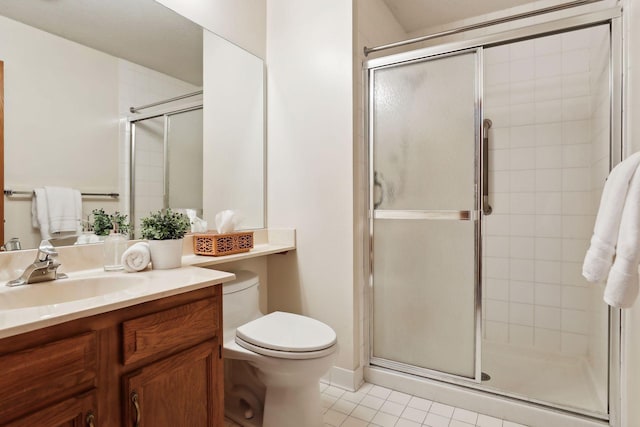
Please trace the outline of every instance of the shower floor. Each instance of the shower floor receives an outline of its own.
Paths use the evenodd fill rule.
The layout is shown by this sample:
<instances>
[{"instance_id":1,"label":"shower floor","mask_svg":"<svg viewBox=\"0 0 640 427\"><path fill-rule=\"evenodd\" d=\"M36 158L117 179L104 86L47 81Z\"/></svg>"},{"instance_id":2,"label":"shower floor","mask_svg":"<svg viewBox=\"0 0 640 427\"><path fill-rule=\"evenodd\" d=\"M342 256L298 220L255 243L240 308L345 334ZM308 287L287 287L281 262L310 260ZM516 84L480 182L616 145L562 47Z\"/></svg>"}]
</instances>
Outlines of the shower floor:
<instances>
[{"instance_id":1,"label":"shower floor","mask_svg":"<svg viewBox=\"0 0 640 427\"><path fill-rule=\"evenodd\" d=\"M522 349L511 346L487 342L483 342L483 356L482 371L490 375L491 379L482 383L485 387L534 401L547 402L592 413L607 414L607 405L604 394L600 397L596 391L596 385L592 379L586 362L583 358L539 353L529 349Z\"/></svg>"}]
</instances>

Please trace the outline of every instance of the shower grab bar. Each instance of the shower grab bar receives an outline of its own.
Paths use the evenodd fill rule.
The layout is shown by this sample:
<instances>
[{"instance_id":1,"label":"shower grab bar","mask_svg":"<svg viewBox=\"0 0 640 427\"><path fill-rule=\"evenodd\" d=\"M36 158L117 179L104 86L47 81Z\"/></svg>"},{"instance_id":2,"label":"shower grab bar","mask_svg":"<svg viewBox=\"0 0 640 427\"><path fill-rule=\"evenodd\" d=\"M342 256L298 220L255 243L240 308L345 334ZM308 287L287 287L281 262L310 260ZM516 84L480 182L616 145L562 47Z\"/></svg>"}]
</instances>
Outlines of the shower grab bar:
<instances>
[{"instance_id":1,"label":"shower grab bar","mask_svg":"<svg viewBox=\"0 0 640 427\"><path fill-rule=\"evenodd\" d=\"M393 219L416 220L462 220L466 221L475 219L472 211L437 210L375 210L373 214L374 219Z\"/></svg>"},{"instance_id":2,"label":"shower grab bar","mask_svg":"<svg viewBox=\"0 0 640 427\"><path fill-rule=\"evenodd\" d=\"M489 119L483 119L483 140L481 157L482 155L482 210L484 215L490 215L492 212L492 208L489 203L489 129L492 125L492 121Z\"/></svg>"}]
</instances>

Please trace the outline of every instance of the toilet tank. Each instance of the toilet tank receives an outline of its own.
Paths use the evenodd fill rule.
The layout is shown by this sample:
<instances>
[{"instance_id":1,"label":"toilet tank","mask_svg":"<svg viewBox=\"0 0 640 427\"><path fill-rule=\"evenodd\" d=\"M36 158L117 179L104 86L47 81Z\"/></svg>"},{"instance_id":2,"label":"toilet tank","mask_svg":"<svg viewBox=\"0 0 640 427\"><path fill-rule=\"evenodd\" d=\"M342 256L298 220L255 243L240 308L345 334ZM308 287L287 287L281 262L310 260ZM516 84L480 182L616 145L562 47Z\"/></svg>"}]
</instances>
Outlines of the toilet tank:
<instances>
[{"instance_id":1,"label":"toilet tank","mask_svg":"<svg viewBox=\"0 0 640 427\"><path fill-rule=\"evenodd\" d=\"M259 308L259 278L257 274L247 270L233 271L236 276L235 280L223 284L223 314L224 340L234 339L236 328L248 322L263 316Z\"/></svg>"}]
</instances>

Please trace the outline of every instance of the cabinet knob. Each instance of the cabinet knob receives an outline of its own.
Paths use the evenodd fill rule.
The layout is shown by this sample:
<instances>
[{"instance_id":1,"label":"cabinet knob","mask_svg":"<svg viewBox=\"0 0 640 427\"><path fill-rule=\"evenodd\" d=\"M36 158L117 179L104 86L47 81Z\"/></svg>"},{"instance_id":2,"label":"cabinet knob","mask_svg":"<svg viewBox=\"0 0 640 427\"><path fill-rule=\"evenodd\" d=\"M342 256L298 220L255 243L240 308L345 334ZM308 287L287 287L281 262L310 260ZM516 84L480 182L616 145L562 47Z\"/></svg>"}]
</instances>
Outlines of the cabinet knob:
<instances>
[{"instance_id":1,"label":"cabinet knob","mask_svg":"<svg viewBox=\"0 0 640 427\"><path fill-rule=\"evenodd\" d=\"M136 391L131 392L131 400L134 406L135 410L135 420L134 427L138 427L140 426L141 418L141 413L139 404L138 399L139 401L138 395Z\"/></svg>"},{"instance_id":2,"label":"cabinet knob","mask_svg":"<svg viewBox=\"0 0 640 427\"><path fill-rule=\"evenodd\" d=\"M87 415L86 420L86 426L89 427L95 427L95 417L93 413L91 412L90 411Z\"/></svg>"}]
</instances>

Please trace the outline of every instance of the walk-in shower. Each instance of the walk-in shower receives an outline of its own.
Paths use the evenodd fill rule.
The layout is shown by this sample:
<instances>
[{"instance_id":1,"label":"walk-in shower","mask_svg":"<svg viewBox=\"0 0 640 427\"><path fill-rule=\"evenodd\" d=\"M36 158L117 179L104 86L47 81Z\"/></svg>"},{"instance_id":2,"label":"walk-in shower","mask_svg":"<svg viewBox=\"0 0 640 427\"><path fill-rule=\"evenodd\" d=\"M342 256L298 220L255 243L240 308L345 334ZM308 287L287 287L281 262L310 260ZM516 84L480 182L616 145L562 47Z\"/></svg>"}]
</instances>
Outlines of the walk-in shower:
<instances>
[{"instance_id":1,"label":"walk-in shower","mask_svg":"<svg viewBox=\"0 0 640 427\"><path fill-rule=\"evenodd\" d=\"M619 312L610 310L602 300L602 287L590 285L581 277L581 264L590 239L602 188L610 167L620 161L620 26L618 10L589 14L464 41L369 60L365 63L368 90L369 226L369 359L370 367L453 384L607 421L615 406L619 356Z\"/></svg>"},{"instance_id":2,"label":"walk-in shower","mask_svg":"<svg viewBox=\"0 0 640 427\"><path fill-rule=\"evenodd\" d=\"M129 117L131 167L130 172L130 215L135 237L139 239L140 219L152 212L167 208L178 209L195 209L197 216L202 217L203 205L203 105L201 100L184 101L176 106L176 101L200 96L203 92L196 92L145 106L130 109L132 113L158 105L164 106L151 112Z\"/></svg>"}]
</instances>

